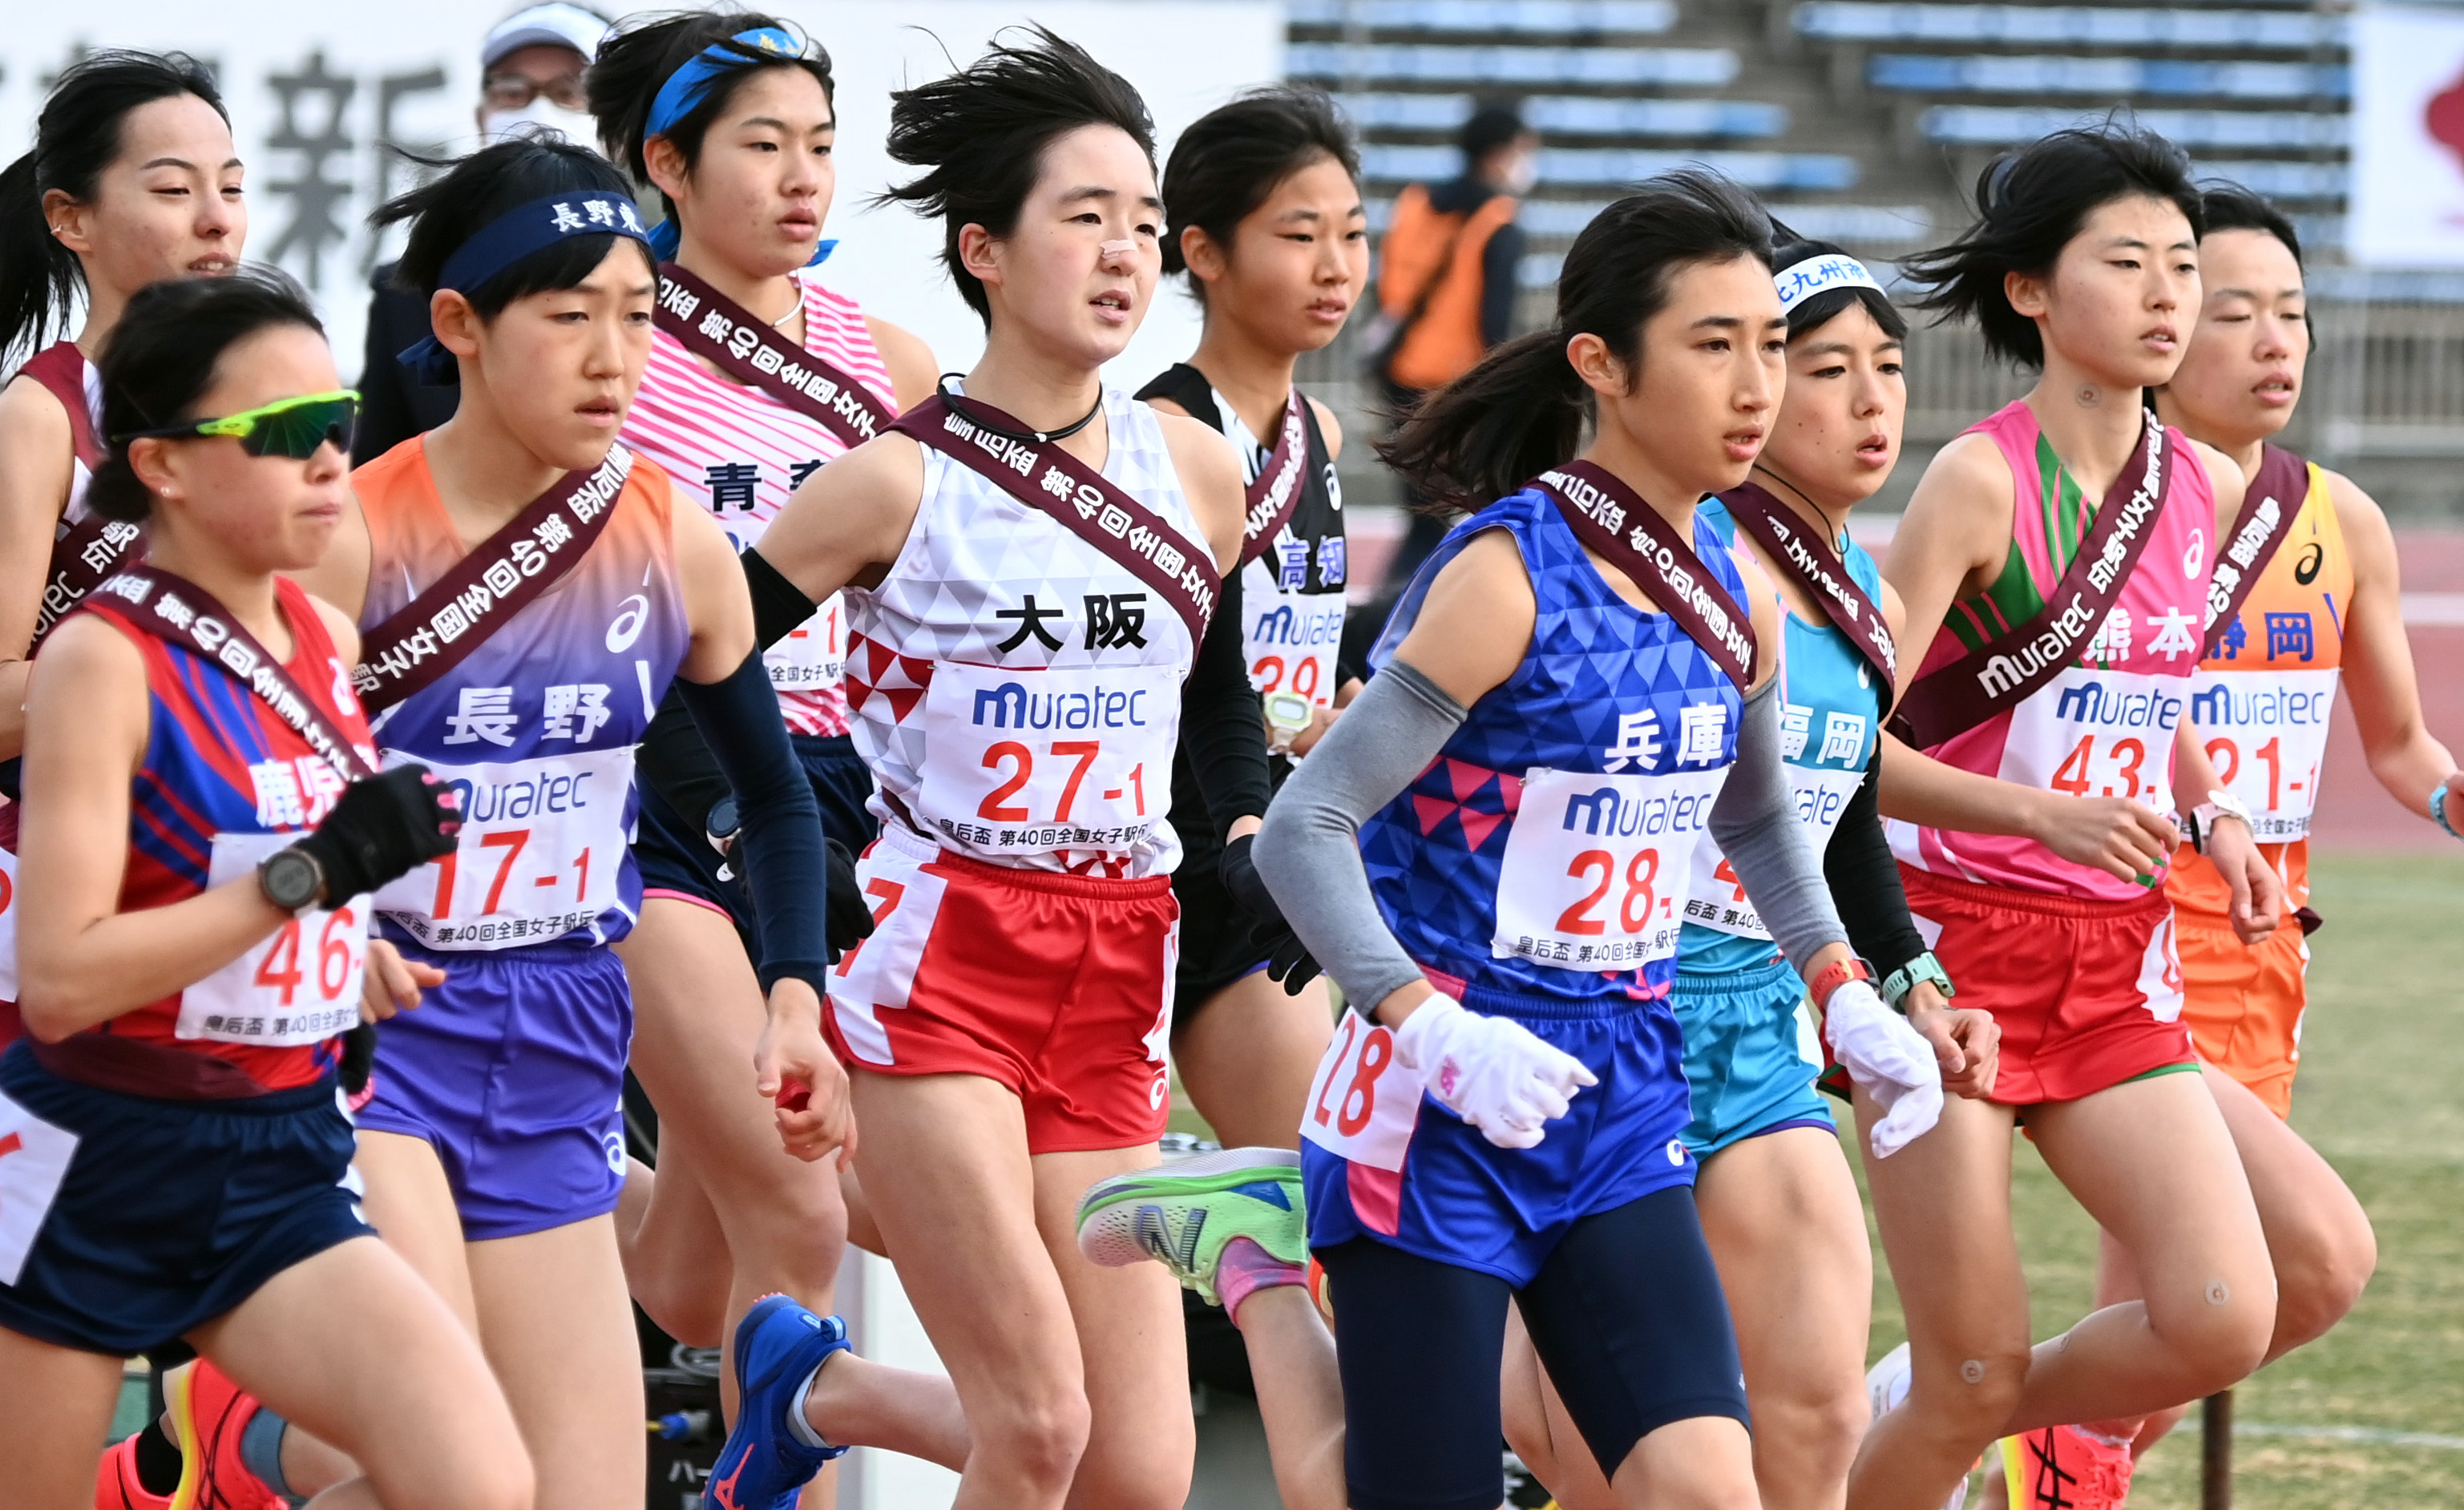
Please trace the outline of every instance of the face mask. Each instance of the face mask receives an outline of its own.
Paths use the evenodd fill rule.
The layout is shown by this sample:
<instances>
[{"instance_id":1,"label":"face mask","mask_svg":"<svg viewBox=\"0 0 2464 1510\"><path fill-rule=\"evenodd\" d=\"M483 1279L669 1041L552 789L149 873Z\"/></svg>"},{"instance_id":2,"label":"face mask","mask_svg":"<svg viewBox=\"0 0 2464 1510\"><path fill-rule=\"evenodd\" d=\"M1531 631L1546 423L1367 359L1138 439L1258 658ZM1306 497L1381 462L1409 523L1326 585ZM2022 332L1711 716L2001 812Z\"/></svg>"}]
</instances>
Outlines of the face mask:
<instances>
[{"instance_id":1,"label":"face mask","mask_svg":"<svg viewBox=\"0 0 2464 1510\"><path fill-rule=\"evenodd\" d=\"M561 107L542 95L518 109L482 112L479 122L483 142L490 144L506 140L518 127L526 125L550 127L560 132L572 142L597 149L596 122L589 114Z\"/></svg>"},{"instance_id":2,"label":"face mask","mask_svg":"<svg viewBox=\"0 0 2464 1510\"><path fill-rule=\"evenodd\" d=\"M1504 187L1508 194L1519 197L1529 193L1536 184L1539 176L1539 169L1536 153L1526 152L1517 155L1506 172Z\"/></svg>"}]
</instances>

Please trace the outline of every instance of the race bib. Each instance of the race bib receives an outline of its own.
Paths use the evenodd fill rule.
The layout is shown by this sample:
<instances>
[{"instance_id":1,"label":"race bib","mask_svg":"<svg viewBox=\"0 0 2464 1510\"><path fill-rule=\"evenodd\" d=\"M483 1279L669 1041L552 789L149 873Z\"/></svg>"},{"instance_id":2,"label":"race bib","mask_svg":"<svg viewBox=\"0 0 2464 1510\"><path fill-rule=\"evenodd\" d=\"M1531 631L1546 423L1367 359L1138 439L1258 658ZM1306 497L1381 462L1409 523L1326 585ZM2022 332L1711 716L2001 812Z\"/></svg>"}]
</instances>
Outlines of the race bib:
<instances>
[{"instance_id":1,"label":"race bib","mask_svg":"<svg viewBox=\"0 0 2464 1510\"><path fill-rule=\"evenodd\" d=\"M272 936L252 946L236 959L181 992L176 1037L276 1048L314 1045L358 1025L372 899L361 895L333 909L314 909L286 921ZM297 833L217 834L209 856L209 887L249 876L266 857L298 841Z\"/></svg>"},{"instance_id":2,"label":"race bib","mask_svg":"<svg viewBox=\"0 0 2464 1510\"><path fill-rule=\"evenodd\" d=\"M1345 624L1346 602L1341 593L1301 594L1259 593L1254 600L1243 595L1244 644L1251 681L1261 694L1287 691L1305 697L1317 707L1331 707L1339 679L1335 667Z\"/></svg>"},{"instance_id":3,"label":"race bib","mask_svg":"<svg viewBox=\"0 0 2464 1510\"><path fill-rule=\"evenodd\" d=\"M1032 855L1061 849L1125 850L1139 842L1169 809L1172 755L1177 723L1180 673L1167 666L1026 669L946 663L936 667L923 707L928 750L913 815L926 830L969 845L979 853Z\"/></svg>"},{"instance_id":4,"label":"race bib","mask_svg":"<svg viewBox=\"0 0 2464 1510\"><path fill-rule=\"evenodd\" d=\"M1691 867L1692 877L1683 909L1685 920L1724 932L1755 938L1770 938L1735 872L1716 843L1706 842L1696 844ZM1817 861L1826 853L1844 809L1863 779L1863 770L1807 769L1792 765L1787 767L1799 820L1807 826Z\"/></svg>"},{"instance_id":5,"label":"race bib","mask_svg":"<svg viewBox=\"0 0 2464 1510\"><path fill-rule=\"evenodd\" d=\"M1491 955L1592 973L1626 971L1676 953L1694 852L1727 774L1723 768L1659 776L1530 770L1525 777L1500 874Z\"/></svg>"},{"instance_id":6,"label":"race bib","mask_svg":"<svg viewBox=\"0 0 2464 1510\"><path fill-rule=\"evenodd\" d=\"M2073 667L2064 669L2013 710L1997 776L2004 780L2079 797L2131 799L2166 811L2172 804L2173 735L2187 709L2189 682L2182 678Z\"/></svg>"},{"instance_id":7,"label":"race bib","mask_svg":"<svg viewBox=\"0 0 2464 1510\"><path fill-rule=\"evenodd\" d=\"M781 691L816 691L839 685L844 677L846 638L843 598L835 593L824 601L809 620L763 652L763 662L773 688Z\"/></svg>"},{"instance_id":8,"label":"race bib","mask_svg":"<svg viewBox=\"0 0 2464 1510\"><path fill-rule=\"evenodd\" d=\"M78 1139L76 1134L42 1120L0 1092L0 1283L16 1285L45 1219L69 1169Z\"/></svg>"},{"instance_id":9,"label":"race bib","mask_svg":"<svg viewBox=\"0 0 2464 1510\"><path fill-rule=\"evenodd\" d=\"M2189 714L2223 786L2252 809L2255 839L2270 843L2304 839L2309 831L2340 674L2336 669L2201 671L2193 677Z\"/></svg>"},{"instance_id":10,"label":"race bib","mask_svg":"<svg viewBox=\"0 0 2464 1510\"><path fill-rule=\"evenodd\" d=\"M378 910L426 947L441 950L497 950L539 943L587 927L620 900L620 868L631 838L625 819L633 779L634 751L628 747L504 763L431 766L457 793L464 821L456 849L384 887L375 897ZM388 751L389 766L408 758Z\"/></svg>"},{"instance_id":11,"label":"race bib","mask_svg":"<svg viewBox=\"0 0 2464 1510\"><path fill-rule=\"evenodd\" d=\"M1422 1101L1423 1082L1419 1072L1402 1065L1396 1056L1392 1031L1356 1012L1347 1010L1320 1064L1300 1129L1307 1140L1344 1159L1389 1171L1400 1171Z\"/></svg>"},{"instance_id":12,"label":"race bib","mask_svg":"<svg viewBox=\"0 0 2464 1510\"><path fill-rule=\"evenodd\" d=\"M17 938L17 856L5 848L0 848L0 1000L14 1002L18 996Z\"/></svg>"}]
</instances>

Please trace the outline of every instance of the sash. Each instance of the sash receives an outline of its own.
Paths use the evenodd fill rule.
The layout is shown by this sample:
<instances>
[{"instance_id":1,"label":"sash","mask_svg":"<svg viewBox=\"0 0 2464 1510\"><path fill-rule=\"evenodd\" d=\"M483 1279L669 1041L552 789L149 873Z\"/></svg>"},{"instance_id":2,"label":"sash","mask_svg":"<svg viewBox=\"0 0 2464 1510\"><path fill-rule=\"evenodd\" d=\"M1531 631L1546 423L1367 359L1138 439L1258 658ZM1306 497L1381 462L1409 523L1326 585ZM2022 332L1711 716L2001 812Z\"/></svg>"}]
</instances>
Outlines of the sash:
<instances>
[{"instance_id":1,"label":"sash","mask_svg":"<svg viewBox=\"0 0 2464 1510\"><path fill-rule=\"evenodd\" d=\"M38 646L61 616L71 610L136 551L143 531L136 524L106 520L90 514L60 525L53 546L32 645ZM107 453L97 432L85 384L88 362L73 342L62 340L44 349L22 365L20 373L47 389L62 405L71 426L74 456L90 473L100 466Z\"/></svg>"},{"instance_id":2,"label":"sash","mask_svg":"<svg viewBox=\"0 0 2464 1510\"><path fill-rule=\"evenodd\" d=\"M1957 660L1921 677L1907 691L1891 722L1892 731L1915 749L1930 749L2014 707L2060 673L2100 626L2145 546L2167 493L2171 469L2163 423L2147 412L2141 438L2097 511L2086 537L2038 614Z\"/></svg>"},{"instance_id":3,"label":"sash","mask_svg":"<svg viewBox=\"0 0 2464 1510\"><path fill-rule=\"evenodd\" d=\"M141 564L128 566L99 585L86 605L176 646L190 649L224 669L322 757L345 784L379 774L377 770L268 650L207 590L159 568Z\"/></svg>"},{"instance_id":4,"label":"sash","mask_svg":"<svg viewBox=\"0 0 2464 1510\"><path fill-rule=\"evenodd\" d=\"M1047 515L1158 593L1185 622L1194 648L1203 642L1222 581L1210 556L1191 553L1178 543L1179 534L1156 513L1057 445L1033 441L1027 427L1007 413L970 398L962 402L984 417L979 423L937 393L902 413L887 427L948 455L987 479L1027 508ZM1014 433L983 427L987 421Z\"/></svg>"},{"instance_id":5,"label":"sash","mask_svg":"<svg viewBox=\"0 0 2464 1510\"><path fill-rule=\"evenodd\" d=\"M2208 595L2206 630L2201 658L2212 655L2221 633L2230 627L2272 558L2290 533L2309 487L2308 464L2298 454L2267 443L2256 474L2251 479L2238 514L2215 559Z\"/></svg>"},{"instance_id":6,"label":"sash","mask_svg":"<svg viewBox=\"0 0 2464 1510\"><path fill-rule=\"evenodd\" d=\"M74 455L91 471L99 468L108 452L96 430L85 382L88 362L73 341L61 340L42 350L22 365L19 372L48 389L66 410L71 425Z\"/></svg>"},{"instance_id":7,"label":"sash","mask_svg":"<svg viewBox=\"0 0 2464 1510\"><path fill-rule=\"evenodd\" d=\"M1551 498L1578 539L1626 573L1703 649L1742 692L1750 687L1758 648L1749 616L1729 602L1725 588L1697 557L1688 542L1677 537L1648 504L1607 470L1577 459L1542 474L1529 485Z\"/></svg>"},{"instance_id":8,"label":"sash","mask_svg":"<svg viewBox=\"0 0 2464 1510\"><path fill-rule=\"evenodd\" d=\"M809 350L788 342L777 330L671 260L660 265L655 322L689 352L707 361L746 385L757 387L788 407L823 425L850 449L871 439L890 425L891 417L869 388Z\"/></svg>"},{"instance_id":9,"label":"sash","mask_svg":"<svg viewBox=\"0 0 2464 1510\"><path fill-rule=\"evenodd\" d=\"M371 715L409 698L438 680L561 578L584 556L604 529L629 477L631 451L618 442L596 471L568 472L423 591L363 637L360 659L351 679L364 710Z\"/></svg>"},{"instance_id":10,"label":"sash","mask_svg":"<svg viewBox=\"0 0 2464 1510\"><path fill-rule=\"evenodd\" d=\"M1307 402L1295 387L1287 397L1277 440L1255 480L1246 486L1243 543L1239 564L1243 566L1262 556L1292 515L1301 495L1309 463L1304 409Z\"/></svg>"},{"instance_id":11,"label":"sash","mask_svg":"<svg viewBox=\"0 0 2464 1510\"><path fill-rule=\"evenodd\" d=\"M1896 650L1881 605L1857 582L1832 550L1806 528L1795 513L1759 485L1749 482L1720 496L1733 516L1764 548L1765 556L1808 588L1819 602L1833 624L1854 645L1879 675L1881 703L1886 711L1895 696L1897 672Z\"/></svg>"}]
</instances>

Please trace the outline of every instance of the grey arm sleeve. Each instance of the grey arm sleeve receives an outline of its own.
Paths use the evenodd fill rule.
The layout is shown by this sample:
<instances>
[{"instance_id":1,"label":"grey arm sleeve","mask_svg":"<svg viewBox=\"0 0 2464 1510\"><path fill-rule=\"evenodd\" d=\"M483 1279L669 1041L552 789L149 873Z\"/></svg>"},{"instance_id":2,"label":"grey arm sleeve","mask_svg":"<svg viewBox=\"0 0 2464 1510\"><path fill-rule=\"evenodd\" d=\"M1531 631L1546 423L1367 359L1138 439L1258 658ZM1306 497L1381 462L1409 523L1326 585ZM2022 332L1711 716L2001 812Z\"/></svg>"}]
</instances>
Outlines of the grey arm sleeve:
<instances>
[{"instance_id":1,"label":"grey arm sleeve","mask_svg":"<svg viewBox=\"0 0 2464 1510\"><path fill-rule=\"evenodd\" d=\"M1780 750L1775 675L1746 701L1738 736L1737 758L1710 816L1709 829L1771 936L1787 959L1801 964L1827 944L1847 942L1804 823L1799 821Z\"/></svg>"},{"instance_id":2,"label":"grey arm sleeve","mask_svg":"<svg viewBox=\"0 0 2464 1510\"><path fill-rule=\"evenodd\" d=\"M1397 660L1378 672L1294 772L1270 805L1254 843L1252 859L1294 931L1359 1011L1366 1013L1394 992L1425 977L1389 930L1374 900L1358 848L1359 827L1428 768L1468 711L1414 667Z\"/></svg>"}]
</instances>

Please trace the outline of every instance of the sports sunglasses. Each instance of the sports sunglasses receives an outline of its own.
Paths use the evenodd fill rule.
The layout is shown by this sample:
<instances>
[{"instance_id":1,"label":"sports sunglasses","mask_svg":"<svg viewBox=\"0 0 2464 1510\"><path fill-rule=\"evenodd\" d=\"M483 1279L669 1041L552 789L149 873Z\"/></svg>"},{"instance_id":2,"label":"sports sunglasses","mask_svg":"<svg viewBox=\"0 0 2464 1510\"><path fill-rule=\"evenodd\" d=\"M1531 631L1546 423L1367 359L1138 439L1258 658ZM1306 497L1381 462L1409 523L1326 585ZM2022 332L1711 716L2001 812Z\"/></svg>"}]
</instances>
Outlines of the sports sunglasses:
<instances>
[{"instance_id":1,"label":"sports sunglasses","mask_svg":"<svg viewBox=\"0 0 2464 1510\"><path fill-rule=\"evenodd\" d=\"M253 456L278 455L297 460L308 460L327 442L347 453L361 397L357 390L346 389L290 398L231 415L128 432L112 438L117 445L142 438L228 437L236 439L247 453Z\"/></svg>"}]
</instances>

